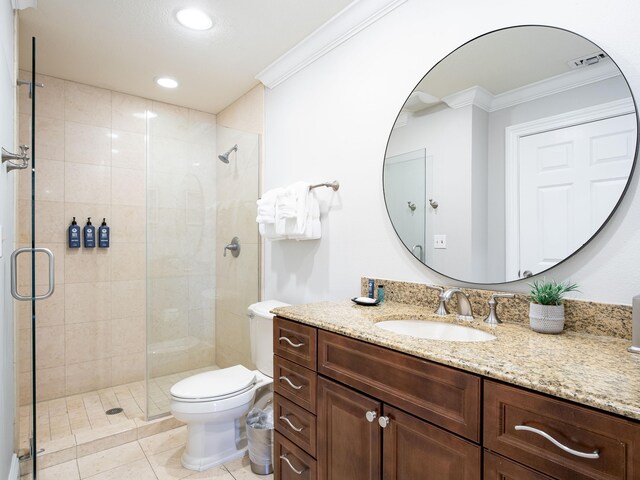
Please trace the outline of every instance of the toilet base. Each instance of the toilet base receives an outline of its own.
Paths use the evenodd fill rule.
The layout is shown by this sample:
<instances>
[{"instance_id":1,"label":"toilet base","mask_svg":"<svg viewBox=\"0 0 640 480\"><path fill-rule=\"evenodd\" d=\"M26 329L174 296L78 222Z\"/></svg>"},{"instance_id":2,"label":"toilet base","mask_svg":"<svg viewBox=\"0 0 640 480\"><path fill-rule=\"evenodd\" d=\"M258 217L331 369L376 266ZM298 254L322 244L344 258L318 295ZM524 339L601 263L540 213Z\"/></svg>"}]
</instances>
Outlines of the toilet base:
<instances>
[{"instance_id":1,"label":"toilet base","mask_svg":"<svg viewBox=\"0 0 640 480\"><path fill-rule=\"evenodd\" d=\"M247 444L245 423L245 416L251 405L252 401L225 412L219 412L217 416L205 423L195 422L187 423L187 440L184 452L181 459L182 465L189 470L202 471L223 463L243 456L247 450Z\"/></svg>"},{"instance_id":2,"label":"toilet base","mask_svg":"<svg viewBox=\"0 0 640 480\"><path fill-rule=\"evenodd\" d=\"M203 471L233 460L243 457L247 451L247 447L229 453L223 456L217 455L203 458L201 457L193 457L184 452L181 458L182 466L187 469L197 471Z\"/></svg>"}]
</instances>

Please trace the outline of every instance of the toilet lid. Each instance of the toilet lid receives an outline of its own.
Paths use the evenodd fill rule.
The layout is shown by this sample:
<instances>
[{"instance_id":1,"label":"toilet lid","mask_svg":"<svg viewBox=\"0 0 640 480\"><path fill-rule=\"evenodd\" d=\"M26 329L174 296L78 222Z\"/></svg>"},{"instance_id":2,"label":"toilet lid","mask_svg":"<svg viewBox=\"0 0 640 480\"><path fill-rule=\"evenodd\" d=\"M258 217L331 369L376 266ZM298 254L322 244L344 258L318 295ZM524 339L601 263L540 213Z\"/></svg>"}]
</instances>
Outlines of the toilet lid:
<instances>
[{"instance_id":1,"label":"toilet lid","mask_svg":"<svg viewBox=\"0 0 640 480\"><path fill-rule=\"evenodd\" d=\"M188 400L208 400L220 397L226 397L249 389L256 382L256 375L254 371L249 370L240 364L232 367L197 374L182 380L173 385L170 391L172 397Z\"/></svg>"},{"instance_id":2,"label":"toilet lid","mask_svg":"<svg viewBox=\"0 0 640 480\"><path fill-rule=\"evenodd\" d=\"M269 312L275 308L289 306L290 304L275 300L268 300L252 304L248 308L249 312L265 318L273 318L274 315Z\"/></svg>"}]
</instances>

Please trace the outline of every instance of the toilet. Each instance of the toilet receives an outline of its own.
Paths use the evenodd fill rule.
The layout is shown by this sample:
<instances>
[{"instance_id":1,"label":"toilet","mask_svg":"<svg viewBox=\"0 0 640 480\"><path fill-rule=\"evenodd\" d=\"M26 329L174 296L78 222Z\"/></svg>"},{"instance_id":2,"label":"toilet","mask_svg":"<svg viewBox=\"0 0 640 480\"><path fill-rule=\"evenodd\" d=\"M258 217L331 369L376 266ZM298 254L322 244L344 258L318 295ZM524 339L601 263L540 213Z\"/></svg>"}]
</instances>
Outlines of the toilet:
<instances>
[{"instance_id":1,"label":"toilet","mask_svg":"<svg viewBox=\"0 0 640 480\"><path fill-rule=\"evenodd\" d=\"M244 429L244 418L253 404L257 391L273 383L273 330L272 325L273 315L268 312L274 308L289 305L282 302L272 300L253 304L247 309L250 325L251 357L258 370L250 370L241 365L197 374L177 382L171 389L171 412L175 418L187 424L187 441L181 460L184 467L191 470L202 471L212 467L243 456L247 448Z\"/></svg>"}]
</instances>

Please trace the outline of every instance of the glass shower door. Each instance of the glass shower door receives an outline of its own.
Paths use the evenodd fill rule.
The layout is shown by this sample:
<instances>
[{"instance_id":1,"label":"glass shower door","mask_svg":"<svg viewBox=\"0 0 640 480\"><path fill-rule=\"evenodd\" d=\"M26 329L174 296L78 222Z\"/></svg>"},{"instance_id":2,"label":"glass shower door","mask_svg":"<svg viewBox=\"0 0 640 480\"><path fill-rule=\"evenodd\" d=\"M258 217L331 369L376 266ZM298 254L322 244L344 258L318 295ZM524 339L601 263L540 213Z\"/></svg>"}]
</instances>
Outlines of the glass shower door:
<instances>
[{"instance_id":1,"label":"glass shower door","mask_svg":"<svg viewBox=\"0 0 640 480\"><path fill-rule=\"evenodd\" d=\"M35 66L36 56L36 39L32 38L32 64L30 80L19 80L18 85L25 85L29 88L31 124L30 161L31 169L26 171L29 159L25 159L22 164L13 168L26 170L22 175L28 176L30 171L30 179L21 176L20 181L30 182L30 208L19 213L30 217L17 220L30 225L30 244L17 249L11 254L11 294L17 301L22 302L17 308L29 310L27 325L18 324L19 334L28 346L28 355L23 363L28 363L27 374L29 378L30 388L21 402L19 427L21 436L26 440L26 448L22 448L21 457L23 473L30 472L33 479L37 479L38 475L37 454L37 439L36 350L36 302L50 297L54 291L54 257L51 250L36 246L36 134L35 114L36 110L36 70ZM26 367L19 362L19 371ZM26 154L26 149L21 146L22 151ZM17 316L21 322L21 316Z\"/></svg>"}]
</instances>

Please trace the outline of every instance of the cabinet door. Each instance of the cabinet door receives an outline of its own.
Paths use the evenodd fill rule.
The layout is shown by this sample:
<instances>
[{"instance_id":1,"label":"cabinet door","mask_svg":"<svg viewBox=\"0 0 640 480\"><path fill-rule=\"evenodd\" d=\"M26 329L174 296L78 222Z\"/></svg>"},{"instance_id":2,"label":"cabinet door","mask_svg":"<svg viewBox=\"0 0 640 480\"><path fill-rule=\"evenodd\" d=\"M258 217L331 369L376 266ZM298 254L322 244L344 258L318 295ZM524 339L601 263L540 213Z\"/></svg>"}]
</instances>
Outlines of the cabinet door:
<instances>
[{"instance_id":1,"label":"cabinet door","mask_svg":"<svg viewBox=\"0 0 640 480\"><path fill-rule=\"evenodd\" d=\"M380 480L381 429L377 421L381 411L381 404L373 399L323 378L318 377L318 436L317 440L318 480ZM366 419L366 412L375 412L375 419L371 422Z\"/></svg>"},{"instance_id":2,"label":"cabinet door","mask_svg":"<svg viewBox=\"0 0 640 480\"><path fill-rule=\"evenodd\" d=\"M472 443L392 407L384 405L384 415L389 422L383 431L383 480L481 480L481 448Z\"/></svg>"}]
</instances>

